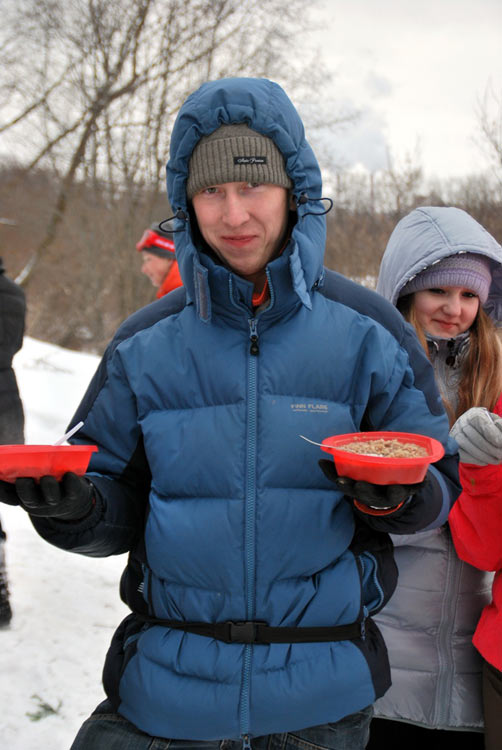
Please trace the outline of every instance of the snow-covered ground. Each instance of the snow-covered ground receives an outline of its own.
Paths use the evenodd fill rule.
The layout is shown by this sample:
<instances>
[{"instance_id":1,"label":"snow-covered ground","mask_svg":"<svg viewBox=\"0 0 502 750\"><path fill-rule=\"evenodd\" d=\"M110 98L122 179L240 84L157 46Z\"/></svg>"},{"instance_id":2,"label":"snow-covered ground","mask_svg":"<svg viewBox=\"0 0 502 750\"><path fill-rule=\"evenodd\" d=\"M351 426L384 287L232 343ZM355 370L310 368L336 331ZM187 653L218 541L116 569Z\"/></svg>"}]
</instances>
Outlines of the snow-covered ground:
<instances>
[{"instance_id":1,"label":"snow-covered ground","mask_svg":"<svg viewBox=\"0 0 502 750\"><path fill-rule=\"evenodd\" d=\"M100 559L89 558L58 550L39 538L24 511L1 504L0 509L2 523L8 535L6 550L13 616L10 628L0 630L0 749L9 750L68 750L82 722L104 697L101 681L102 665L113 631L127 612L118 595L118 581L125 562L125 556ZM23 347L13 362L26 414L26 443L51 444L61 437L98 363L98 357L66 350L26 337Z\"/></svg>"}]
</instances>

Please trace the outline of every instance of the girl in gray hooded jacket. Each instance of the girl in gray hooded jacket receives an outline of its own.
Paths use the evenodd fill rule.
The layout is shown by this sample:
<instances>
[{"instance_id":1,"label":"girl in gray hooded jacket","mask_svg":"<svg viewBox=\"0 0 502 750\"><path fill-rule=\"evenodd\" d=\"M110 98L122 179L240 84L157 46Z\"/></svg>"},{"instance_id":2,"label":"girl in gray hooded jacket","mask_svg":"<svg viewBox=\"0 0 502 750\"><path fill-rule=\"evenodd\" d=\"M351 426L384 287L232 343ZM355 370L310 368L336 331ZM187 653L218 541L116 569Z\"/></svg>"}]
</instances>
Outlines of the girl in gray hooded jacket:
<instances>
[{"instance_id":1,"label":"girl in gray hooded jacket","mask_svg":"<svg viewBox=\"0 0 502 750\"><path fill-rule=\"evenodd\" d=\"M476 569L458 559L447 522L442 527L417 535L393 537L399 573L398 586L390 602L377 618L389 651L392 674L392 687L376 704L369 749L403 747L403 742L423 740L430 748L483 749L481 660L471 642L481 611L490 598L492 575ZM377 290L395 305L414 327L433 365L437 383L452 424L463 413L475 406L493 410L501 391L502 354L495 323L502 320L502 248L482 226L461 209L450 207L422 207L414 210L398 223L391 236L381 262Z\"/></svg>"}]
</instances>

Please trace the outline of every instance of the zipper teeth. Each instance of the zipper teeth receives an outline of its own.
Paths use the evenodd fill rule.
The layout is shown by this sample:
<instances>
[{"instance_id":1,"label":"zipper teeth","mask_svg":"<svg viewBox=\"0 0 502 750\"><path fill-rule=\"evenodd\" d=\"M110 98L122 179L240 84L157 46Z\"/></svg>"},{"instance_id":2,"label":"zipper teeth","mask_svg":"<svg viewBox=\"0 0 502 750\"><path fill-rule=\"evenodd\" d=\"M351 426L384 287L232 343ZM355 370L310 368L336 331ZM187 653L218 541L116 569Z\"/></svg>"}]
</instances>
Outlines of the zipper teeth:
<instances>
[{"instance_id":1,"label":"zipper teeth","mask_svg":"<svg viewBox=\"0 0 502 750\"><path fill-rule=\"evenodd\" d=\"M243 680L241 706L241 735L246 737L249 733L250 715L249 709L250 697L250 680L251 658L251 645L245 645L244 652Z\"/></svg>"},{"instance_id":2,"label":"zipper teeth","mask_svg":"<svg viewBox=\"0 0 502 750\"><path fill-rule=\"evenodd\" d=\"M448 564L446 572L446 579L447 583L444 593L444 598L441 613L441 619L439 629L439 664L436 699L436 710L435 723L440 726L445 726L449 723L448 716L450 704L453 673L452 635L455 627L455 610L452 617L451 607L452 603L457 603L460 583L462 562L457 559L449 534L448 527L444 527L444 533L446 537L445 542L448 546Z\"/></svg>"},{"instance_id":3,"label":"zipper teeth","mask_svg":"<svg viewBox=\"0 0 502 750\"><path fill-rule=\"evenodd\" d=\"M255 483L256 469L256 424L257 397L256 393L257 381L256 375L257 367L257 357L248 353L248 398L247 459L246 491L245 500L246 505L245 516L245 544L246 578L247 589L246 596L246 618L252 620L254 613L255 546L255 497L256 487ZM250 674L252 650L251 645L246 645L244 651L243 680L241 698L241 735L246 737L249 733ZM257 331L256 319L249 319L251 335L256 335Z\"/></svg>"},{"instance_id":4,"label":"zipper teeth","mask_svg":"<svg viewBox=\"0 0 502 750\"><path fill-rule=\"evenodd\" d=\"M155 615L153 604L152 587L152 576L148 566L144 565L143 567L144 571L144 582L146 582L146 597L149 614Z\"/></svg>"},{"instance_id":5,"label":"zipper teeth","mask_svg":"<svg viewBox=\"0 0 502 750\"><path fill-rule=\"evenodd\" d=\"M255 477L256 455L256 357L251 357L249 361L249 396L248 419L248 454L246 488L246 546L247 576L247 618L251 619L254 614L253 610L255 561L254 557L255 531L254 527L255 513Z\"/></svg>"}]
</instances>

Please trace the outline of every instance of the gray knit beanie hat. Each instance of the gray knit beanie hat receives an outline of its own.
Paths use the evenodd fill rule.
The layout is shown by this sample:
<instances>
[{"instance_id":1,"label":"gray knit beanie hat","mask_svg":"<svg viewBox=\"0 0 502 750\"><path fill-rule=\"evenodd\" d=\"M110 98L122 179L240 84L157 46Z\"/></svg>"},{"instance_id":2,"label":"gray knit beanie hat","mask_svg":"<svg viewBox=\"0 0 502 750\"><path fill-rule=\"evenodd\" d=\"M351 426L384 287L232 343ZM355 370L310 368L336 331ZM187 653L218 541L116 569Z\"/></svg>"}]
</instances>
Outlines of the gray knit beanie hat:
<instances>
[{"instance_id":1,"label":"gray knit beanie hat","mask_svg":"<svg viewBox=\"0 0 502 750\"><path fill-rule=\"evenodd\" d=\"M399 297L427 289L452 286L457 287L464 287L476 293L483 305L487 300L492 280L490 262L488 258L482 255L474 253L461 253L455 255L451 255L432 265L412 278L399 292Z\"/></svg>"},{"instance_id":2,"label":"gray knit beanie hat","mask_svg":"<svg viewBox=\"0 0 502 750\"><path fill-rule=\"evenodd\" d=\"M292 188L292 182L286 172L284 157L271 139L253 130L244 123L221 125L217 130L201 139L196 146L189 161L187 187L187 197L190 201L196 193L209 186L231 182L271 183L288 189Z\"/></svg>"}]
</instances>

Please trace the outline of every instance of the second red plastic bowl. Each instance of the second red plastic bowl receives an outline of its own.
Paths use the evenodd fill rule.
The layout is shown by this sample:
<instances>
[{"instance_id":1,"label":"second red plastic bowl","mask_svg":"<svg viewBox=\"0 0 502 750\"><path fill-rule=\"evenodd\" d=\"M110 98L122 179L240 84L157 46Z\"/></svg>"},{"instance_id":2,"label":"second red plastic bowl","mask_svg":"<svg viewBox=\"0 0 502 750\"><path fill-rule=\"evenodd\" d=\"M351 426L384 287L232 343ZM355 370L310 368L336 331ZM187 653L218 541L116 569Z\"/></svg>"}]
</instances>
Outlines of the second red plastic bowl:
<instances>
[{"instance_id":1,"label":"second red plastic bowl","mask_svg":"<svg viewBox=\"0 0 502 750\"><path fill-rule=\"evenodd\" d=\"M430 465L444 456L444 448L438 440L423 435L401 432L383 431L381 432L363 432L331 436L323 439L321 449L332 455L339 476L346 476L356 480L365 481L380 485L397 484L412 484L422 482ZM385 457L354 453L339 448L349 443L376 440L381 438L389 440L395 439L403 443L413 443L424 448L427 452L427 456L407 458Z\"/></svg>"}]
</instances>

